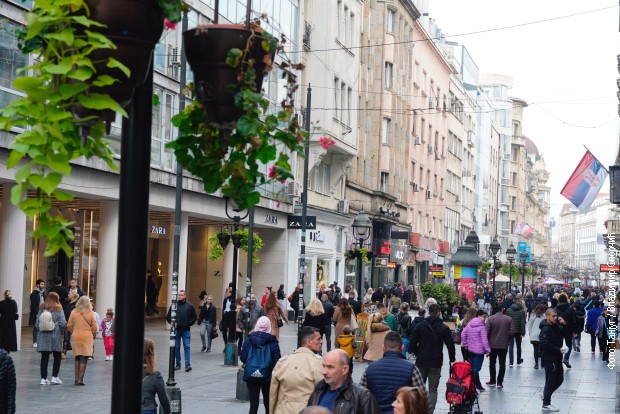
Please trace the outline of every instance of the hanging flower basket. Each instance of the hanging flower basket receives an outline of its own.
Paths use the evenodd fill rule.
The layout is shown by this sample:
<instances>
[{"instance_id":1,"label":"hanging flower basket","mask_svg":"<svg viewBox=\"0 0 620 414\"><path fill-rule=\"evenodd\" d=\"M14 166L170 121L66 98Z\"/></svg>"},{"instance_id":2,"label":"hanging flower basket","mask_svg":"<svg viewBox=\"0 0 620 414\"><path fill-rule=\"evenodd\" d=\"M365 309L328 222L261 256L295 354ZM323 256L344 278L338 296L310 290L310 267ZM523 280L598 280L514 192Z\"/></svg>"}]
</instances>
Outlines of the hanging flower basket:
<instances>
[{"instance_id":1,"label":"hanging flower basket","mask_svg":"<svg viewBox=\"0 0 620 414\"><path fill-rule=\"evenodd\" d=\"M276 49L264 43L269 41L259 25L255 25L250 31L243 25L219 24L195 27L183 33L187 60L194 74L194 91L197 101L203 105L208 120L215 128L233 130L237 120L245 113L244 109L235 104L235 95L239 90L243 80L241 79L250 61L255 70L254 87L256 92L261 92L264 76L271 68ZM242 59L237 65L231 65L231 58ZM239 51L239 55L231 55L231 51ZM248 51L247 55L241 51Z\"/></svg>"}]
</instances>

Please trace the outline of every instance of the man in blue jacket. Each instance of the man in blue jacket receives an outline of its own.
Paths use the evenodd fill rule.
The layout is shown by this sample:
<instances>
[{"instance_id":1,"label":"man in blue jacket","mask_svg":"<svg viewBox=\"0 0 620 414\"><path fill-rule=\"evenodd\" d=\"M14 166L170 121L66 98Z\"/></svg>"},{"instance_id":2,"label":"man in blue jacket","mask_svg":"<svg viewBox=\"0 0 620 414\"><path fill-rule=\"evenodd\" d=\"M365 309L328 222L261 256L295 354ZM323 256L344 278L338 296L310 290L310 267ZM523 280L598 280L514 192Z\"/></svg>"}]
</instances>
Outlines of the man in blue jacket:
<instances>
[{"instance_id":1,"label":"man in blue jacket","mask_svg":"<svg viewBox=\"0 0 620 414\"><path fill-rule=\"evenodd\" d=\"M599 301L595 301L592 309L588 310L586 315L585 332L590 334L591 340L591 351L594 355L597 339L595 333L597 326L598 317L600 316L602 312L601 304Z\"/></svg>"},{"instance_id":2,"label":"man in blue jacket","mask_svg":"<svg viewBox=\"0 0 620 414\"><path fill-rule=\"evenodd\" d=\"M392 404L395 400L396 396L396 391L402 386L417 387L421 389L428 399L428 395L420 373L418 369L414 363L405 359L403 355L403 345L402 340L397 332L389 332L385 337L383 347L384 353L382 358L370 364L362 376L359 382L361 386L366 387L375 398L380 408L382 414L393 414L393 409Z\"/></svg>"}]
</instances>

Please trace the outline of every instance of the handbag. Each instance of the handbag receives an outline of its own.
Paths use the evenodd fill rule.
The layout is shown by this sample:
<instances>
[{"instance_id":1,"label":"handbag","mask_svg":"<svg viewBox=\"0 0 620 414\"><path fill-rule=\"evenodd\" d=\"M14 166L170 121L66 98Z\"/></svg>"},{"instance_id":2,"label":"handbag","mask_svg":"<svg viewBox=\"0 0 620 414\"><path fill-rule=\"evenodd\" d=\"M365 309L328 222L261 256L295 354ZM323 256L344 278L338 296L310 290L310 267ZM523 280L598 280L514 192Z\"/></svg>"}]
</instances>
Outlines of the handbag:
<instances>
[{"instance_id":1,"label":"handbag","mask_svg":"<svg viewBox=\"0 0 620 414\"><path fill-rule=\"evenodd\" d=\"M356 317L355 316L353 312L351 315L350 327L352 331L359 329L359 328Z\"/></svg>"},{"instance_id":2,"label":"handbag","mask_svg":"<svg viewBox=\"0 0 620 414\"><path fill-rule=\"evenodd\" d=\"M218 338L219 336L219 334L217 328L215 328L211 331L210 338L213 339Z\"/></svg>"},{"instance_id":3,"label":"handbag","mask_svg":"<svg viewBox=\"0 0 620 414\"><path fill-rule=\"evenodd\" d=\"M278 328L279 328L283 327L283 323L284 324L281 316L279 315L278 314L277 320L277 324Z\"/></svg>"}]
</instances>

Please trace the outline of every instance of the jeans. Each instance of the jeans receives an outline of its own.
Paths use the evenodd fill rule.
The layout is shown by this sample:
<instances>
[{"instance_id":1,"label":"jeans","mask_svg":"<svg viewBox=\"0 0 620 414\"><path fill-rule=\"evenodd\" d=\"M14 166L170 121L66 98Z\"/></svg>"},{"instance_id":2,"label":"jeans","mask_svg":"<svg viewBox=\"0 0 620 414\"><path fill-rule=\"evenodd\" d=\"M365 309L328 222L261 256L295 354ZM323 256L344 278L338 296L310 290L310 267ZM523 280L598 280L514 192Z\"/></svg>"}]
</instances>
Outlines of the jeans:
<instances>
[{"instance_id":1,"label":"jeans","mask_svg":"<svg viewBox=\"0 0 620 414\"><path fill-rule=\"evenodd\" d=\"M438 394L437 392L441 375L441 367L434 368L426 367L422 367L418 366L423 382L426 383L428 377L428 386L427 388L429 392L429 412L433 413L436 405Z\"/></svg>"},{"instance_id":2,"label":"jeans","mask_svg":"<svg viewBox=\"0 0 620 414\"><path fill-rule=\"evenodd\" d=\"M54 357L52 376L54 377L58 377L60 368L61 360L61 353L59 352L42 351L41 356L40 371L42 379L47 379L48 373L48 367L49 357L53 352L53 359Z\"/></svg>"},{"instance_id":3,"label":"jeans","mask_svg":"<svg viewBox=\"0 0 620 414\"><path fill-rule=\"evenodd\" d=\"M499 385L503 385L503 381L506 369L506 359L508 351L507 349L501 349L493 348L491 349L489 365L490 371L490 382L493 383L494 382ZM499 371L496 378L496 361L499 357Z\"/></svg>"},{"instance_id":4,"label":"jeans","mask_svg":"<svg viewBox=\"0 0 620 414\"><path fill-rule=\"evenodd\" d=\"M539 362L538 362L541 355L540 350L540 342L538 341L533 341L532 345L533 347L534 353L535 365L538 366L539 364Z\"/></svg>"},{"instance_id":5,"label":"jeans","mask_svg":"<svg viewBox=\"0 0 620 414\"><path fill-rule=\"evenodd\" d=\"M190 361L190 349L191 331L189 327L181 332L177 330L175 341L175 347L176 367L181 367L181 357L180 344L182 338L183 344L185 360L185 367L187 368L191 366Z\"/></svg>"},{"instance_id":6,"label":"jeans","mask_svg":"<svg viewBox=\"0 0 620 414\"><path fill-rule=\"evenodd\" d=\"M566 346L568 347L568 351L564 354L564 361L568 362L569 361L572 349L572 333L571 335L564 338Z\"/></svg>"},{"instance_id":7,"label":"jeans","mask_svg":"<svg viewBox=\"0 0 620 414\"><path fill-rule=\"evenodd\" d=\"M551 396L554 391L558 389L563 382L563 369L562 362L545 361L544 365L545 373L545 383L543 397L543 406L551 404Z\"/></svg>"},{"instance_id":8,"label":"jeans","mask_svg":"<svg viewBox=\"0 0 620 414\"><path fill-rule=\"evenodd\" d=\"M331 351L332 343L331 337L332 333L332 325L325 325L325 340L327 348L327 352Z\"/></svg>"},{"instance_id":9,"label":"jeans","mask_svg":"<svg viewBox=\"0 0 620 414\"><path fill-rule=\"evenodd\" d=\"M35 327L33 329L33 344L37 343L37 339L39 331L39 328Z\"/></svg>"},{"instance_id":10,"label":"jeans","mask_svg":"<svg viewBox=\"0 0 620 414\"><path fill-rule=\"evenodd\" d=\"M596 345L597 338L594 332L592 332L590 333L591 341L591 350L594 354Z\"/></svg>"},{"instance_id":11,"label":"jeans","mask_svg":"<svg viewBox=\"0 0 620 414\"><path fill-rule=\"evenodd\" d=\"M202 346L208 348L206 349L210 350L212 344L212 340L211 335L213 329L213 325L209 322L203 321L200 326L200 336L201 338Z\"/></svg>"},{"instance_id":12,"label":"jeans","mask_svg":"<svg viewBox=\"0 0 620 414\"><path fill-rule=\"evenodd\" d=\"M246 382L248 389L250 404L249 414L257 414L259 405L259 399L261 390L263 397L263 402L265 409L265 414L269 414L269 402L270 386L270 382L261 383L253 382Z\"/></svg>"},{"instance_id":13,"label":"jeans","mask_svg":"<svg viewBox=\"0 0 620 414\"><path fill-rule=\"evenodd\" d=\"M474 375L474 381L476 388L481 389L483 388L480 379L479 373L481 369L484 359L484 354L480 354L469 352L469 358L471 362L472 366L472 370Z\"/></svg>"},{"instance_id":14,"label":"jeans","mask_svg":"<svg viewBox=\"0 0 620 414\"><path fill-rule=\"evenodd\" d=\"M573 343L573 349L578 348L580 349L581 343L580 345L581 339L581 332L580 332L576 335L578 336L573 337L572 341Z\"/></svg>"},{"instance_id":15,"label":"jeans","mask_svg":"<svg viewBox=\"0 0 620 414\"><path fill-rule=\"evenodd\" d=\"M517 354L517 364L520 364L522 359L522 350L521 346L522 342L522 337L520 334L516 334L510 338L509 347L509 362L511 366L514 365L514 354L513 350L516 342Z\"/></svg>"}]
</instances>

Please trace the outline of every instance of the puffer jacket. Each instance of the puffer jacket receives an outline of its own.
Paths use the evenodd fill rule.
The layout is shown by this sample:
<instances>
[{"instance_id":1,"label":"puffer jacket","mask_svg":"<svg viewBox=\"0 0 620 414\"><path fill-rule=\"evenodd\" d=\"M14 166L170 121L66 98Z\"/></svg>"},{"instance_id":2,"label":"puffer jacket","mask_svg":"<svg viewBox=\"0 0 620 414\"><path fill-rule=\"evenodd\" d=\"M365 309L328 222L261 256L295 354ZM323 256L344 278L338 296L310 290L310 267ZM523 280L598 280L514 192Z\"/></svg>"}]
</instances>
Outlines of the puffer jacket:
<instances>
[{"instance_id":1,"label":"puffer jacket","mask_svg":"<svg viewBox=\"0 0 620 414\"><path fill-rule=\"evenodd\" d=\"M477 317L474 317L463 330L461 336L461 346L467 348L470 353L481 354L489 353L491 350L487 337L487 333L484 321Z\"/></svg>"},{"instance_id":2,"label":"puffer jacket","mask_svg":"<svg viewBox=\"0 0 620 414\"><path fill-rule=\"evenodd\" d=\"M0 348L0 413L14 414L16 410L15 393L16 395L16 375L13 361L9 354L3 349Z\"/></svg>"},{"instance_id":3,"label":"puffer jacket","mask_svg":"<svg viewBox=\"0 0 620 414\"><path fill-rule=\"evenodd\" d=\"M348 376L345 383L345 386L337 395L330 411L334 414L380 414L380 409L375 399L367 389L357 384L353 383L351 376ZM322 396L329 386L323 379L315 388L308 401L308 406L317 406Z\"/></svg>"},{"instance_id":4,"label":"puffer jacket","mask_svg":"<svg viewBox=\"0 0 620 414\"><path fill-rule=\"evenodd\" d=\"M586 321L585 326L589 327L591 333L595 333L597 326L597 321L602 312L602 308L596 307L589 310L586 315Z\"/></svg>"},{"instance_id":5,"label":"puffer jacket","mask_svg":"<svg viewBox=\"0 0 620 414\"><path fill-rule=\"evenodd\" d=\"M525 324L526 326L526 316L525 311L522 304L514 302L506 311L506 315L513 319L514 327L514 335L525 335L526 331Z\"/></svg>"},{"instance_id":6,"label":"puffer jacket","mask_svg":"<svg viewBox=\"0 0 620 414\"><path fill-rule=\"evenodd\" d=\"M562 362L562 357L561 348L564 343L564 336L562 327L560 323L550 324L544 319L540 324L540 333L539 337L541 353L541 361Z\"/></svg>"}]
</instances>

